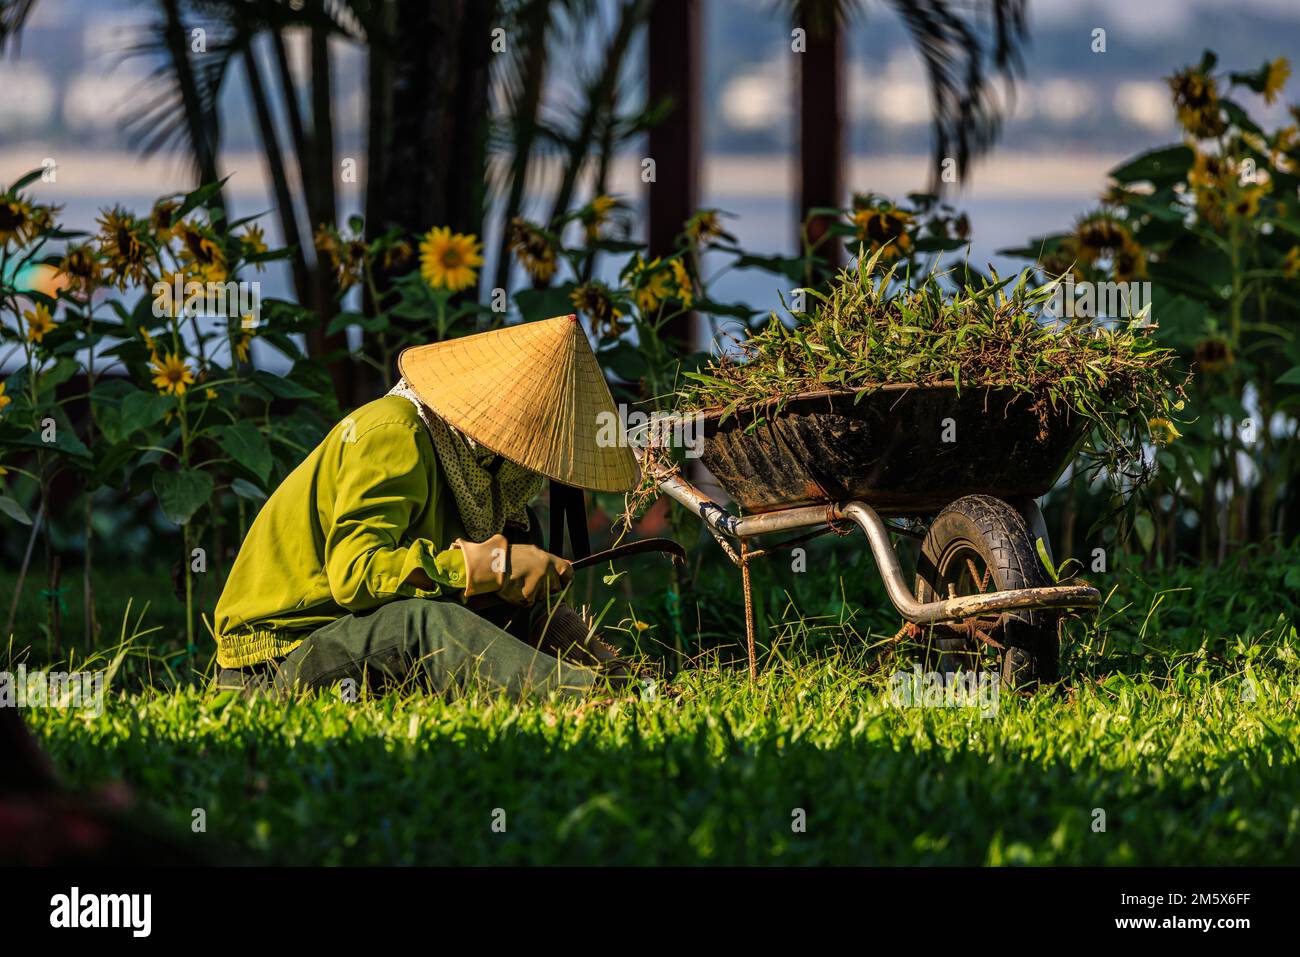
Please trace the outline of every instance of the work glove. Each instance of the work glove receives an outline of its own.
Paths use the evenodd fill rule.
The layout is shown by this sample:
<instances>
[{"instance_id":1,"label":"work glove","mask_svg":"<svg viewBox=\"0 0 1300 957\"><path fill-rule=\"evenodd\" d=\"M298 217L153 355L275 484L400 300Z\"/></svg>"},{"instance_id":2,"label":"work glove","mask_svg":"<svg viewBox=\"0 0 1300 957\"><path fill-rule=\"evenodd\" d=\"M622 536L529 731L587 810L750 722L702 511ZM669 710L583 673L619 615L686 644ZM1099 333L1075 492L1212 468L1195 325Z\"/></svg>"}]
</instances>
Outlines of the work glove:
<instances>
[{"instance_id":1,"label":"work glove","mask_svg":"<svg viewBox=\"0 0 1300 957\"><path fill-rule=\"evenodd\" d=\"M523 544L512 544L500 533L481 543L457 540L456 544L464 554L467 581L465 598L496 592L505 601L518 605L530 605L547 592L558 593L572 578L572 568L568 561L534 546Z\"/></svg>"}]
</instances>

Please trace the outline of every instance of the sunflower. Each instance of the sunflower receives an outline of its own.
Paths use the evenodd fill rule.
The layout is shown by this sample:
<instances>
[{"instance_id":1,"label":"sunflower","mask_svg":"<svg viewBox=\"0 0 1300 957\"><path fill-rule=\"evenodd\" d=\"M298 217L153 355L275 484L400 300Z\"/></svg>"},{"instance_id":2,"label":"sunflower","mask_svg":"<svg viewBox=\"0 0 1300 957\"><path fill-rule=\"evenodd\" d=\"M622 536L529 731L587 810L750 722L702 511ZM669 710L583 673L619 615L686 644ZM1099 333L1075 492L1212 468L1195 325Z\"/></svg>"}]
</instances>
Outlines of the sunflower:
<instances>
[{"instance_id":1,"label":"sunflower","mask_svg":"<svg viewBox=\"0 0 1300 957\"><path fill-rule=\"evenodd\" d=\"M176 199L162 198L157 201L150 212L149 225L154 234L164 243L174 237L177 233L179 224L173 224L174 215L180 207L180 203Z\"/></svg>"},{"instance_id":2,"label":"sunflower","mask_svg":"<svg viewBox=\"0 0 1300 957\"><path fill-rule=\"evenodd\" d=\"M1265 75L1261 94L1266 103L1270 105L1276 100L1290 75L1291 69L1288 61L1285 57L1281 57L1269 63L1265 71Z\"/></svg>"},{"instance_id":3,"label":"sunflower","mask_svg":"<svg viewBox=\"0 0 1300 957\"><path fill-rule=\"evenodd\" d=\"M1214 336L1200 341L1195 348L1195 364L1199 371L1207 373L1214 373L1224 371L1235 363L1234 353L1230 343L1220 337Z\"/></svg>"},{"instance_id":4,"label":"sunflower","mask_svg":"<svg viewBox=\"0 0 1300 957\"><path fill-rule=\"evenodd\" d=\"M1115 253L1122 249L1132 241L1128 228L1111 213L1103 211L1091 214L1080 219L1076 225L1074 236L1074 244L1081 261L1090 266L1105 255Z\"/></svg>"},{"instance_id":5,"label":"sunflower","mask_svg":"<svg viewBox=\"0 0 1300 957\"><path fill-rule=\"evenodd\" d=\"M380 257L381 268L387 272L397 272L404 269L412 260L413 251L410 242L404 239L399 239L383 247Z\"/></svg>"},{"instance_id":6,"label":"sunflower","mask_svg":"<svg viewBox=\"0 0 1300 957\"><path fill-rule=\"evenodd\" d=\"M1167 445L1180 438L1181 434L1170 420L1165 418L1151 418L1148 423L1153 443L1160 445Z\"/></svg>"},{"instance_id":7,"label":"sunflower","mask_svg":"<svg viewBox=\"0 0 1300 957\"><path fill-rule=\"evenodd\" d=\"M881 258L886 261L906 255L911 250L912 240L907 231L912 222L912 214L896 208L878 207L855 208L850 219L855 229L858 242L868 244L871 252L884 248Z\"/></svg>"},{"instance_id":8,"label":"sunflower","mask_svg":"<svg viewBox=\"0 0 1300 957\"><path fill-rule=\"evenodd\" d=\"M609 288L600 282L592 281L576 287L570 295L570 301L577 310L590 318L598 337L617 337L623 330L624 324L620 322L624 314L615 306Z\"/></svg>"},{"instance_id":9,"label":"sunflower","mask_svg":"<svg viewBox=\"0 0 1300 957\"><path fill-rule=\"evenodd\" d=\"M55 325L50 310L46 305L38 303L31 309L24 312L22 316L27 327L27 337L30 342L41 343L45 335L54 329Z\"/></svg>"},{"instance_id":10,"label":"sunflower","mask_svg":"<svg viewBox=\"0 0 1300 957\"><path fill-rule=\"evenodd\" d=\"M657 310L662 302L672 295L670 270L661 266L661 259L657 257L647 263L638 252L637 256L623 273L632 291L632 299L643 314L648 314Z\"/></svg>"},{"instance_id":11,"label":"sunflower","mask_svg":"<svg viewBox=\"0 0 1300 957\"><path fill-rule=\"evenodd\" d=\"M249 360L252 334L245 332L238 336L234 343L233 347L235 355L239 361L246 362Z\"/></svg>"},{"instance_id":12,"label":"sunflower","mask_svg":"<svg viewBox=\"0 0 1300 957\"><path fill-rule=\"evenodd\" d=\"M160 359L155 353L150 364L154 371L152 382L160 393L180 396L185 394L187 386L194 382L194 377L185 360L175 353L168 353L165 359Z\"/></svg>"},{"instance_id":13,"label":"sunflower","mask_svg":"<svg viewBox=\"0 0 1300 957\"><path fill-rule=\"evenodd\" d=\"M719 209L704 209L696 212L686 223L685 232L687 236L694 245L705 244L719 238L727 239L731 238L721 227Z\"/></svg>"},{"instance_id":14,"label":"sunflower","mask_svg":"<svg viewBox=\"0 0 1300 957\"><path fill-rule=\"evenodd\" d=\"M145 281L149 248L143 236L143 224L128 212L117 207L103 212L99 218L101 249L116 285L121 289Z\"/></svg>"},{"instance_id":15,"label":"sunflower","mask_svg":"<svg viewBox=\"0 0 1300 957\"><path fill-rule=\"evenodd\" d=\"M552 278L556 270L556 255L549 239L544 232L520 217L514 217L508 228L508 243L511 250L530 277L539 282L547 282Z\"/></svg>"},{"instance_id":16,"label":"sunflower","mask_svg":"<svg viewBox=\"0 0 1300 957\"><path fill-rule=\"evenodd\" d=\"M596 196L583 212L580 218L584 225L586 238L589 242L597 240L600 234L600 227L609 221L611 212L618 206L617 200L612 196L601 194Z\"/></svg>"},{"instance_id":17,"label":"sunflower","mask_svg":"<svg viewBox=\"0 0 1300 957\"><path fill-rule=\"evenodd\" d=\"M224 282L227 277L225 254L220 246L210 233L201 227L191 223L182 223L176 228L185 248L185 259L197 275L196 278L204 282Z\"/></svg>"},{"instance_id":18,"label":"sunflower","mask_svg":"<svg viewBox=\"0 0 1300 957\"><path fill-rule=\"evenodd\" d=\"M1285 256L1282 263L1282 268L1285 278L1290 279L1300 278L1300 246L1292 246L1288 251Z\"/></svg>"},{"instance_id":19,"label":"sunflower","mask_svg":"<svg viewBox=\"0 0 1300 957\"><path fill-rule=\"evenodd\" d=\"M426 234L420 244L421 275L432 288L458 292L474 285L477 279L476 267L481 266L483 262L477 237L471 234L453 233L449 227L435 227Z\"/></svg>"},{"instance_id":20,"label":"sunflower","mask_svg":"<svg viewBox=\"0 0 1300 957\"><path fill-rule=\"evenodd\" d=\"M30 205L17 197L0 198L0 247L13 240L21 244L29 239L31 234L33 212Z\"/></svg>"},{"instance_id":21,"label":"sunflower","mask_svg":"<svg viewBox=\"0 0 1300 957\"><path fill-rule=\"evenodd\" d=\"M6 387L6 382L0 382L0 410L2 410L12 402L11 398L5 395Z\"/></svg>"},{"instance_id":22,"label":"sunflower","mask_svg":"<svg viewBox=\"0 0 1300 957\"><path fill-rule=\"evenodd\" d=\"M244 256L249 257L263 255L269 250L264 237L264 230L260 225L252 224L247 227L240 239L241 248ZM260 273L264 268L264 263L258 262L255 266Z\"/></svg>"},{"instance_id":23,"label":"sunflower","mask_svg":"<svg viewBox=\"0 0 1300 957\"><path fill-rule=\"evenodd\" d=\"M86 243L67 247L58 267L58 273L67 278L69 290L80 292L88 292L100 283L102 276L102 266L95 250Z\"/></svg>"},{"instance_id":24,"label":"sunflower","mask_svg":"<svg viewBox=\"0 0 1300 957\"><path fill-rule=\"evenodd\" d=\"M1123 283L1146 278L1148 274L1146 252L1140 244L1130 238L1113 253L1112 268L1115 281Z\"/></svg>"},{"instance_id":25,"label":"sunflower","mask_svg":"<svg viewBox=\"0 0 1300 957\"><path fill-rule=\"evenodd\" d=\"M688 272L680 259L673 259L670 263L672 274L678 290L676 298L681 302L683 306L689 308L693 303L693 285Z\"/></svg>"},{"instance_id":26,"label":"sunflower","mask_svg":"<svg viewBox=\"0 0 1300 957\"><path fill-rule=\"evenodd\" d=\"M1179 122L1188 133L1198 138L1210 138L1218 136L1224 132L1227 125L1222 115L1216 82L1213 77L1197 68L1188 68L1167 78Z\"/></svg>"}]
</instances>

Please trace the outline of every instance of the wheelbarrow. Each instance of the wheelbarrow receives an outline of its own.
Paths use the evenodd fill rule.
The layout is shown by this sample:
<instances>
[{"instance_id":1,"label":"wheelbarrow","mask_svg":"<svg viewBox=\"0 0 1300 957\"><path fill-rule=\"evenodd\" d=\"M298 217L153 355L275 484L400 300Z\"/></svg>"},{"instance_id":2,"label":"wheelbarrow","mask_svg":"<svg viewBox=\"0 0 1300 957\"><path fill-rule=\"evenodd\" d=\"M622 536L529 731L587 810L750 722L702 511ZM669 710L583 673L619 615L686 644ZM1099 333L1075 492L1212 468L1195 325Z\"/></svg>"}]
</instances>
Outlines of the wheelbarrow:
<instances>
[{"instance_id":1,"label":"wheelbarrow","mask_svg":"<svg viewBox=\"0 0 1300 957\"><path fill-rule=\"evenodd\" d=\"M1057 680L1059 667L1058 623L1064 610L1095 608L1101 600L1098 590L1084 584L1054 584L1038 554L1036 539L1051 557L1049 535L1036 500L1053 486L1081 445L1087 424L1063 406L1055 408L1011 387L889 385L852 391L825 390L749 406L723 420L719 410L704 414L701 462L741 509L738 515L709 499L678 472L641 459L663 492L699 516L743 576L749 670L757 676L749 562L831 531L846 535L856 526L864 532L891 601L906 623L900 634L928 635L927 650L938 669L972 668L985 654L996 651L1004 683L1016 687ZM920 539L914 589L908 584L891 535ZM805 534L757 547L756 539L803 530Z\"/></svg>"}]
</instances>

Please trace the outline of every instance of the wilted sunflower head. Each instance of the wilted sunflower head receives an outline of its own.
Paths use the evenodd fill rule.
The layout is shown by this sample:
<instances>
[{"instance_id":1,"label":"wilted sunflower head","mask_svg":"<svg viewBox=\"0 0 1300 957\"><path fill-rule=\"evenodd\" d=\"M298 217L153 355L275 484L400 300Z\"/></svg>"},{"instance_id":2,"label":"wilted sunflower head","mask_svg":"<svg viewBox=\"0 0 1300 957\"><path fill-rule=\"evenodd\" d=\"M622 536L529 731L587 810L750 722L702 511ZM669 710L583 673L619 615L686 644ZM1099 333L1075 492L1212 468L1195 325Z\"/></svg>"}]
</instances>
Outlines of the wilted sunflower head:
<instances>
[{"instance_id":1,"label":"wilted sunflower head","mask_svg":"<svg viewBox=\"0 0 1300 957\"><path fill-rule=\"evenodd\" d=\"M133 283L139 283L145 279L149 248L144 236L144 224L119 206L102 213L97 221L100 227L100 241L101 249L115 283L121 288Z\"/></svg>"},{"instance_id":2,"label":"wilted sunflower head","mask_svg":"<svg viewBox=\"0 0 1300 957\"><path fill-rule=\"evenodd\" d=\"M720 211L716 209L702 209L693 214L686 224L685 231L686 235L693 245L705 244L719 238L728 238L728 234L722 228L720 218Z\"/></svg>"},{"instance_id":3,"label":"wilted sunflower head","mask_svg":"<svg viewBox=\"0 0 1300 957\"><path fill-rule=\"evenodd\" d=\"M577 311L585 315L591 320L594 330L600 338L615 338L626 328L621 321L623 314L614 304L610 289L604 284L597 281L591 281L575 288L570 296L570 300Z\"/></svg>"},{"instance_id":4,"label":"wilted sunflower head","mask_svg":"<svg viewBox=\"0 0 1300 957\"><path fill-rule=\"evenodd\" d=\"M1227 126L1222 114L1215 78L1198 68L1186 68L1167 79L1179 122L1188 133L1198 138L1211 138L1221 135Z\"/></svg>"},{"instance_id":5,"label":"wilted sunflower head","mask_svg":"<svg viewBox=\"0 0 1300 957\"><path fill-rule=\"evenodd\" d=\"M1132 242L1131 236L1127 226L1110 212L1102 211L1085 216L1077 222L1074 234L1074 244L1080 260L1090 265L1107 254L1113 254Z\"/></svg>"},{"instance_id":6,"label":"wilted sunflower head","mask_svg":"<svg viewBox=\"0 0 1300 957\"><path fill-rule=\"evenodd\" d=\"M1236 360L1230 343L1221 337L1213 336L1202 340L1195 346L1195 362L1199 371L1207 373L1214 373L1223 371L1232 366Z\"/></svg>"},{"instance_id":7,"label":"wilted sunflower head","mask_svg":"<svg viewBox=\"0 0 1300 957\"><path fill-rule=\"evenodd\" d=\"M2 197L0 201L0 246L12 240L23 242L29 237L32 226L32 208L28 203L16 197Z\"/></svg>"},{"instance_id":8,"label":"wilted sunflower head","mask_svg":"<svg viewBox=\"0 0 1300 957\"><path fill-rule=\"evenodd\" d=\"M1146 252L1140 244L1131 239L1113 253L1112 269L1115 281L1123 283L1145 278L1148 274Z\"/></svg>"},{"instance_id":9,"label":"wilted sunflower head","mask_svg":"<svg viewBox=\"0 0 1300 957\"><path fill-rule=\"evenodd\" d=\"M58 268L58 272L67 278L69 288L75 291L83 292L99 284L101 277L101 265L96 253L87 243L68 246Z\"/></svg>"},{"instance_id":10,"label":"wilted sunflower head","mask_svg":"<svg viewBox=\"0 0 1300 957\"><path fill-rule=\"evenodd\" d=\"M541 230L521 217L513 217L507 229L508 245L525 270L533 279L544 282L549 280L554 275L556 268L556 255L549 239Z\"/></svg>"},{"instance_id":11,"label":"wilted sunflower head","mask_svg":"<svg viewBox=\"0 0 1300 957\"><path fill-rule=\"evenodd\" d=\"M149 225L154 234L164 241L171 238L174 234L173 218L180 205L179 201L169 198L161 198L154 205L149 216Z\"/></svg>"}]
</instances>

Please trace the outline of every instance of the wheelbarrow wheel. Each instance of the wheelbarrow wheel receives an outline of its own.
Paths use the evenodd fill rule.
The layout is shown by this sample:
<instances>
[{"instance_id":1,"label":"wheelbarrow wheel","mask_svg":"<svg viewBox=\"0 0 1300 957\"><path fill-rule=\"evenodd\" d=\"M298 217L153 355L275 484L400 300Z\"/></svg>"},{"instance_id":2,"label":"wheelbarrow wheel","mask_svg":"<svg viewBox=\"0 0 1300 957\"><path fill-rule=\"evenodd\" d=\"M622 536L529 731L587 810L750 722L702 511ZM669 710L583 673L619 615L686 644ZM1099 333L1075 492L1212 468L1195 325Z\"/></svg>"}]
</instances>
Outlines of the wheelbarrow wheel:
<instances>
[{"instance_id":1,"label":"wheelbarrow wheel","mask_svg":"<svg viewBox=\"0 0 1300 957\"><path fill-rule=\"evenodd\" d=\"M1036 553L1033 538L1023 518L1010 504L989 495L970 495L953 502L934 519L924 540L918 560L917 598L923 602L993 591L1043 587L1051 584ZM935 625L925 640L929 662L942 671L979 670L991 655L997 656L1004 687L1023 688L1056 681L1059 676L1059 613L1046 610L1004 612L999 616L966 620L960 634L943 625Z\"/></svg>"}]
</instances>

